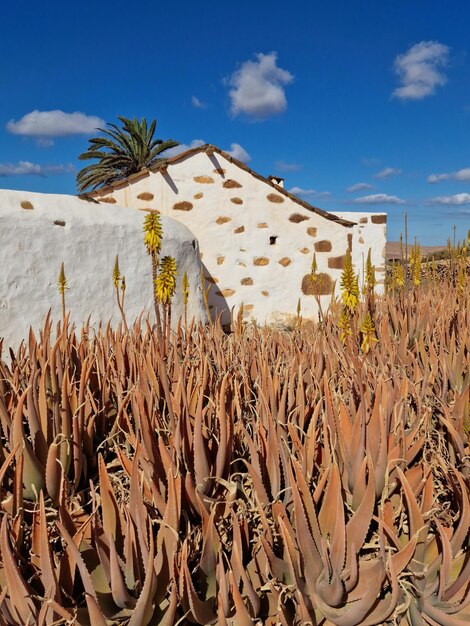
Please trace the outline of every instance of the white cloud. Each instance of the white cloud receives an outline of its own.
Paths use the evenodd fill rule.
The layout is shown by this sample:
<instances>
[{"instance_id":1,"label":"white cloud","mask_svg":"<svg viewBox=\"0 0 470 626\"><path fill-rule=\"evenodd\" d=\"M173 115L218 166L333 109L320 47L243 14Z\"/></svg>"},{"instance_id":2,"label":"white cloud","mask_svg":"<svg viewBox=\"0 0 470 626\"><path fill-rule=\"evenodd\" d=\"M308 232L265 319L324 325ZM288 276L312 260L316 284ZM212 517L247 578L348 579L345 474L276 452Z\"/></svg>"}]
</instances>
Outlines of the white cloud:
<instances>
[{"instance_id":1,"label":"white cloud","mask_svg":"<svg viewBox=\"0 0 470 626\"><path fill-rule=\"evenodd\" d=\"M302 167L302 165L295 163L288 163L284 161L281 160L276 162L275 166L277 170L287 172L291 172L300 170Z\"/></svg>"},{"instance_id":2,"label":"white cloud","mask_svg":"<svg viewBox=\"0 0 470 626\"><path fill-rule=\"evenodd\" d=\"M352 202L359 204L391 204L400 205L405 204L405 200L393 195L389 195L381 193L376 194L372 194L355 198Z\"/></svg>"},{"instance_id":3,"label":"white cloud","mask_svg":"<svg viewBox=\"0 0 470 626\"><path fill-rule=\"evenodd\" d=\"M231 143L231 149L227 152L234 158L245 163L249 162L251 160L251 156L249 154L240 144L236 143Z\"/></svg>"},{"instance_id":4,"label":"white cloud","mask_svg":"<svg viewBox=\"0 0 470 626\"><path fill-rule=\"evenodd\" d=\"M379 179L383 179L402 174L402 170L397 168L387 167L376 174L375 174L374 178Z\"/></svg>"},{"instance_id":5,"label":"white cloud","mask_svg":"<svg viewBox=\"0 0 470 626\"><path fill-rule=\"evenodd\" d=\"M306 189L296 186L289 189L289 193L298 196L302 198L314 198L321 199L327 198L331 196L331 192L320 192L314 189Z\"/></svg>"},{"instance_id":6,"label":"white cloud","mask_svg":"<svg viewBox=\"0 0 470 626\"><path fill-rule=\"evenodd\" d=\"M187 144L180 144L163 152L162 154L162 158L171 158L183 153L191 149L199 147L207 143L201 139L196 139Z\"/></svg>"},{"instance_id":7,"label":"white cloud","mask_svg":"<svg viewBox=\"0 0 470 626\"><path fill-rule=\"evenodd\" d=\"M449 205L454 206L458 206L470 204L470 193L460 193L455 195L447 196L442 196L433 198L428 202L431 204Z\"/></svg>"},{"instance_id":8,"label":"white cloud","mask_svg":"<svg viewBox=\"0 0 470 626\"><path fill-rule=\"evenodd\" d=\"M347 192L352 193L363 190L372 189L373 187L372 185L367 183L361 182L360 182L351 186L346 189Z\"/></svg>"},{"instance_id":9,"label":"white cloud","mask_svg":"<svg viewBox=\"0 0 470 626\"><path fill-rule=\"evenodd\" d=\"M440 182L444 180L453 180L463 182L470 182L470 168L465 168L455 172L447 173L436 174L432 174L426 179L430 183L435 183Z\"/></svg>"},{"instance_id":10,"label":"white cloud","mask_svg":"<svg viewBox=\"0 0 470 626\"><path fill-rule=\"evenodd\" d=\"M4 177L20 175L34 175L39 176L56 175L74 173L76 168L71 164L64 165L62 164L42 165L33 163L28 161L19 161L17 164L9 163L0 164L0 177Z\"/></svg>"},{"instance_id":11,"label":"white cloud","mask_svg":"<svg viewBox=\"0 0 470 626\"><path fill-rule=\"evenodd\" d=\"M10 133L25 136L36 137L41 145L51 145L52 142L51 137L67 136L78 134L93 134L99 127L104 128L106 123L100 118L96 116L89 116L81 112L67 113L60 110L44 111L35 110L27 114L17 121L11 120L7 123L6 128Z\"/></svg>"},{"instance_id":12,"label":"white cloud","mask_svg":"<svg viewBox=\"0 0 470 626\"><path fill-rule=\"evenodd\" d=\"M290 72L277 66L277 52L266 54L260 53L256 54L256 61L248 60L225 81L231 87L229 94L231 101L231 115L236 116L243 114L258 119L263 119L283 112L288 107L284 87L292 81L294 77Z\"/></svg>"},{"instance_id":13,"label":"white cloud","mask_svg":"<svg viewBox=\"0 0 470 626\"><path fill-rule=\"evenodd\" d=\"M193 95L191 99L192 106L195 108L200 109L207 109L207 105L198 98L197 97Z\"/></svg>"},{"instance_id":14,"label":"white cloud","mask_svg":"<svg viewBox=\"0 0 470 626\"><path fill-rule=\"evenodd\" d=\"M394 62L394 69L400 80L401 85L393 91L393 96L403 100L418 100L434 94L436 87L444 85L448 79L441 70L447 66L450 47L435 41L423 41L412 46L404 53L397 56Z\"/></svg>"}]
</instances>

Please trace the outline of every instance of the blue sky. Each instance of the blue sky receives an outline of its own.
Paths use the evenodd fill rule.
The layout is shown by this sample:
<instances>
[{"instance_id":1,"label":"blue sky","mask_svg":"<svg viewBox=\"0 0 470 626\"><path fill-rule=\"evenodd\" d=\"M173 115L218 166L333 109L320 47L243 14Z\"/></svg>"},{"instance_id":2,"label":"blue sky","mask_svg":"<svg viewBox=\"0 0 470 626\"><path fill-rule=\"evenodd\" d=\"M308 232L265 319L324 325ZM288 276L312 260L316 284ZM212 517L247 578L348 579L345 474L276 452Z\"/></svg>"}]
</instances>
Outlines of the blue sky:
<instances>
[{"instance_id":1,"label":"blue sky","mask_svg":"<svg viewBox=\"0 0 470 626\"><path fill-rule=\"evenodd\" d=\"M0 187L58 193L74 193L78 154L86 150L97 123L116 121L116 116L157 118L157 135L191 145L199 140L214 144L247 161L259 173L285 176L287 189L293 189L311 203L330 211L386 211L389 216L388 239L397 240L402 232L404 212L408 214L410 239L416 235L422 244L444 244L457 225L457 237L465 237L470 224L470 68L468 26L470 22L470 3L466 0L392 0L380 2L353 0L271 2L191 2L165 3L143 0L136 5L120 0L85 0L68 2L20 0L2 5L0 38Z\"/></svg>"}]
</instances>

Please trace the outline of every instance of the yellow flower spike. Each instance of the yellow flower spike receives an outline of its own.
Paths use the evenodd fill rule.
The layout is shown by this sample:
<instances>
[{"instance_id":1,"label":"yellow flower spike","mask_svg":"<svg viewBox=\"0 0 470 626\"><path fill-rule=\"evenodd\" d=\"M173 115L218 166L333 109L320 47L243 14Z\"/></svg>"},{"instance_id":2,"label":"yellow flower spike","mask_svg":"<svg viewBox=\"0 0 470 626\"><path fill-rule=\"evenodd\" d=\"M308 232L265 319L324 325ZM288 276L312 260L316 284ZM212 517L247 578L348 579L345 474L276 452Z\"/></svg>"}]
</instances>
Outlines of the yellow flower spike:
<instances>
[{"instance_id":1,"label":"yellow flower spike","mask_svg":"<svg viewBox=\"0 0 470 626\"><path fill-rule=\"evenodd\" d=\"M404 269L403 265L399 262L396 267L396 284L398 288L403 288L405 284L405 276Z\"/></svg>"},{"instance_id":2,"label":"yellow flower spike","mask_svg":"<svg viewBox=\"0 0 470 626\"><path fill-rule=\"evenodd\" d=\"M166 256L162 258L160 266L160 271L155 282L157 300L163 304L170 304L176 289L176 279L177 271L176 262L174 258L170 256Z\"/></svg>"},{"instance_id":3,"label":"yellow flower spike","mask_svg":"<svg viewBox=\"0 0 470 626\"><path fill-rule=\"evenodd\" d=\"M364 319L362 324L360 330L363 336L363 339L361 345L361 350L366 354L368 353L373 343L378 341L375 335L375 326L369 312L367 312Z\"/></svg>"},{"instance_id":4,"label":"yellow flower spike","mask_svg":"<svg viewBox=\"0 0 470 626\"><path fill-rule=\"evenodd\" d=\"M121 280L121 275L119 265L118 255L116 255L112 278L113 276L113 283L115 288L118 288Z\"/></svg>"},{"instance_id":5,"label":"yellow flower spike","mask_svg":"<svg viewBox=\"0 0 470 626\"><path fill-rule=\"evenodd\" d=\"M188 273L184 272L182 282L182 287L183 303L185 307L188 303L189 297L189 283L188 279L187 274Z\"/></svg>"},{"instance_id":6,"label":"yellow flower spike","mask_svg":"<svg viewBox=\"0 0 470 626\"><path fill-rule=\"evenodd\" d=\"M459 263L459 268L457 282L457 292L459 295L463 295L465 291L466 281L466 277L465 266L463 262Z\"/></svg>"},{"instance_id":7,"label":"yellow flower spike","mask_svg":"<svg viewBox=\"0 0 470 626\"><path fill-rule=\"evenodd\" d=\"M157 212L149 212L146 216L144 222L144 227L143 227L145 235L144 240L145 245L149 254L158 253L160 250L163 232L161 222L160 214Z\"/></svg>"},{"instance_id":8,"label":"yellow flower spike","mask_svg":"<svg viewBox=\"0 0 470 626\"><path fill-rule=\"evenodd\" d=\"M366 285L369 292L373 291L376 285L375 268L371 261L371 252L370 247L369 249L366 261Z\"/></svg>"},{"instance_id":9,"label":"yellow flower spike","mask_svg":"<svg viewBox=\"0 0 470 626\"><path fill-rule=\"evenodd\" d=\"M340 283L342 291L342 299L344 306L348 308L352 313L356 310L358 302L359 294L358 276L354 272L350 251L348 248L344 264Z\"/></svg>"},{"instance_id":10,"label":"yellow flower spike","mask_svg":"<svg viewBox=\"0 0 470 626\"><path fill-rule=\"evenodd\" d=\"M64 263L62 262L60 271L58 279L58 290L61 295L65 294L65 290L69 288L66 276L65 277Z\"/></svg>"},{"instance_id":11,"label":"yellow flower spike","mask_svg":"<svg viewBox=\"0 0 470 626\"><path fill-rule=\"evenodd\" d=\"M311 278L313 282L317 282L318 278L317 271L318 271L318 267L316 257L316 253L314 253L313 256L311 270Z\"/></svg>"},{"instance_id":12,"label":"yellow flower spike","mask_svg":"<svg viewBox=\"0 0 470 626\"><path fill-rule=\"evenodd\" d=\"M126 288L126 280L124 275L121 280L121 291L124 292L125 292Z\"/></svg>"},{"instance_id":13,"label":"yellow flower spike","mask_svg":"<svg viewBox=\"0 0 470 626\"><path fill-rule=\"evenodd\" d=\"M343 307L338 323L338 325L341 330L340 334L340 338L343 344L346 342L347 337L351 336L352 330L351 331L350 315L349 311L347 307Z\"/></svg>"}]
</instances>

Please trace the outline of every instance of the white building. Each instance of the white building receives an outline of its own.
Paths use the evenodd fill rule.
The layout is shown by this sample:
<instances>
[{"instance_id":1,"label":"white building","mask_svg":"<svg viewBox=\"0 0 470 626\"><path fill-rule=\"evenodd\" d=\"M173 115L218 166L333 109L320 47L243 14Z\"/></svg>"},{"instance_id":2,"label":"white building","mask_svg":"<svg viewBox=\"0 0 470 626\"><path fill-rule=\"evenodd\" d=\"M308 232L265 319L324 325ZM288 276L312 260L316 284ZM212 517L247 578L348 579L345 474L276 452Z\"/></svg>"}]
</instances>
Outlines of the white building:
<instances>
[{"instance_id":1,"label":"white building","mask_svg":"<svg viewBox=\"0 0 470 626\"><path fill-rule=\"evenodd\" d=\"M230 155L211 145L205 145L188 151L90 195L99 202L141 210L156 210L185 224L198 239L209 293L209 302L213 315L222 313L222 321L226 323L233 308L236 312L243 303L244 314L254 318L260 323L291 323L300 298L303 318L317 318L317 295L324 309L328 304L335 281L339 281L346 251L350 248L353 261L361 277L369 248L375 266L379 293L383 288L385 266L386 214L358 213L333 214L313 206L283 189L282 179L263 177ZM310 275L314 252L321 278L316 284L311 281Z\"/></svg>"}]
</instances>

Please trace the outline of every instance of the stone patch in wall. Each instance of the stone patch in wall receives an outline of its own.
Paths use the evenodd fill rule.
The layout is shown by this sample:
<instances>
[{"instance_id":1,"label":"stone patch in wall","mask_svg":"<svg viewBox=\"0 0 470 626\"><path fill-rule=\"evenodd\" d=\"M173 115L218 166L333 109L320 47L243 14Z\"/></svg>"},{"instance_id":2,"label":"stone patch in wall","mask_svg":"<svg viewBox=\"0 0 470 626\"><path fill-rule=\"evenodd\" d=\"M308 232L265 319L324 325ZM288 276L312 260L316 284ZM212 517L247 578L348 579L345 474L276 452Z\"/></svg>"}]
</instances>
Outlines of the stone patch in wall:
<instances>
[{"instance_id":1,"label":"stone patch in wall","mask_svg":"<svg viewBox=\"0 0 470 626\"><path fill-rule=\"evenodd\" d=\"M314 246L316 252L330 252L332 249L332 245L330 241L326 240L320 240L322 241L315 242Z\"/></svg>"},{"instance_id":2,"label":"stone patch in wall","mask_svg":"<svg viewBox=\"0 0 470 626\"><path fill-rule=\"evenodd\" d=\"M344 265L345 258L345 254L341 256L333 257L329 257L328 260L328 267L331 269L343 269Z\"/></svg>"},{"instance_id":3,"label":"stone patch in wall","mask_svg":"<svg viewBox=\"0 0 470 626\"><path fill-rule=\"evenodd\" d=\"M202 176L196 176L193 178L194 182L202 184L211 184L215 182L213 178L209 176L205 175L200 175Z\"/></svg>"},{"instance_id":4,"label":"stone patch in wall","mask_svg":"<svg viewBox=\"0 0 470 626\"><path fill-rule=\"evenodd\" d=\"M299 250L302 254L308 254L310 251L310 249L306 247L303 248Z\"/></svg>"},{"instance_id":5,"label":"stone patch in wall","mask_svg":"<svg viewBox=\"0 0 470 626\"><path fill-rule=\"evenodd\" d=\"M223 186L225 188L231 189L236 188L241 188L242 186L241 184L236 181L232 179L227 179L229 180L224 181Z\"/></svg>"},{"instance_id":6,"label":"stone patch in wall","mask_svg":"<svg viewBox=\"0 0 470 626\"><path fill-rule=\"evenodd\" d=\"M364 240L363 237L360 237L358 241L360 242L358 243L364 244Z\"/></svg>"},{"instance_id":7,"label":"stone patch in wall","mask_svg":"<svg viewBox=\"0 0 470 626\"><path fill-rule=\"evenodd\" d=\"M234 228L234 233L239 234L244 232L245 231L245 227L243 226L241 226L239 227L235 229Z\"/></svg>"},{"instance_id":8,"label":"stone patch in wall","mask_svg":"<svg viewBox=\"0 0 470 626\"><path fill-rule=\"evenodd\" d=\"M313 227L309 227L308 229L307 227L307 234L312 237L316 237L317 235L317 228Z\"/></svg>"},{"instance_id":9,"label":"stone patch in wall","mask_svg":"<svg viewBox=\"0 0 470 626\"><path fill-rule=\"evenodd\" d=\"M246 268L247 266L247 264L243 262L239 262L238 264L241 268L242 267Z\"/></svg>"},{"instance_id":10,"label":"stone patch in wall","mask_svg":"<svg viewBox=\"0 0 470 626\"><path fill-rule=\"evenodd\" d=\"M206 275L204 277L206 281L210 283L215 284L219 283L219 279L215 277Z\"/></svg>"},{"instance_id":11,"label":"stone patch in wall","mask_svg":"<svg viewBox=\"0 0 470 626\"><path fill-rule=\"evenodd\" d=\"M244 311L250 311L254 309L254 305L252 304L245 304L247 305L243 305L243 307Z\"/></svg>"},{"instance_id":12,"label":"stone patch in wall","mask_svg":"<svg viewBox=\"0 0 470 626\"><path fill-rule=\"evenodd\" d=\"M303 221L309 220L309 217L303 215L299 213L294 213L289 216L289 221L295 223L299 223Z\"/></svg>"},{"instance_id":13,"label":"stone patch in wall","mask_svg":"<svg viewBox=\"0 0 470 626\"><path fill-rule=\"evenodd\" d=\"M185 211L189 211L193 209L193 204L187 201L180 201L182 202L175 203L173 206L173 210Z\"/></svg>"},{"instance_id":14,"label":"stone patch in wall","mask_svg":"<svg viewBox=\"0 0 470 626\"><path fill-rule=\"evenodd\" d=\"M257 227L260 229L267 228L268 228L268 224L266 223L259 223Z\"/></svg>"},{"instance_id":15,"label":"stone patch in wall","mask_svg":"<svg viewBox=\"0 0 470 626\"><path fill-rule=\"evenodd\" d=\"M264 266L269 264L269 259L266 257L258 257L253 260L253 264L256 266Z\"/></svg>"},{"instance_id":16,"label":"stone patch in wall","mask_svg":"<svg viewBox=\"0 0 470 626\"><path fill-rule=\"evenodd\" d=\"M240 283L243 285L254 285L253 280L251 277L247 277L242 279L241 279Z\"/></svg>"},{"instance_id":17,"label":"stone patch in wall","mask_svg":"<svg viewBox=\"0 0 470 626\"><path fill-rule=\"evenodd\" d=\"M225 257L223 256L218 256L217 259L217 264L219 265L223 264L223 263L225 259Z\"/></svg>"},{"instance_id":18,"label":"stone patch in wall","mask_svg":"<svg viewBox=\"0 0 470 626\"><path fill-rule=\"evenodd\" d=\"M284 257L279 260L279 264L280 264L284 267L290 265L291 261L291 259L287 257Z\"/></svg>"},{"instance_id":19,"label":"stone patch in wall","mask_svg":"<svg viewBox=\"0 0 470 626\"><path fill-rule=\"evenodd\" d=\"M229 297L235 294L235 290L229 288L227 289L226 289L219 291L216 292L216 295L224 297Z\"/></svg>"},{"instance_id":20,"label":"stone patch in wall","mask_svg":"<svg viewBox=\"0 0 470 626\"><path fill-rule=\"evenodd\" d=\"M267 199L271 202L276 203L282 203L284 202L284 198L283 197L279 195L274 193L271 193L267 195Z\"/></svg>"},{"instance_id":21,"label":"stone patch in wall","mask_svg":"<svg viewBox=\"0 0 470 626\"><path fill-rule=\"evenodd\" d=\"M34 208L31 202L29 201L21 201L20 204L21 208L28 210L33 210Z\"/></svg>"},{"instance_id":22,"label":"stone patch in wall","mask_svg":"<svg viewBox=\"0 0 470 626\"><path fill-rule=\"evenodd\" d=\"M221 225L223 224L231 221L231 219L230 217L222 216L220 217L218 217L216 221L217 224Z\"/></svg>"},{"instance_id":23,"label":"stone patch in wall","mask_svg":"<svg viewBox=\"0 0 470 626\"><path fill-rule=\"evenodd\" d=\"M261 294L266 297L267 296L269 296L269 291L265 290L263 290L262 289Z\"/></svg>"},{"instance_id":24,"label":"stone patch in wall","mask_svg":"<svg viewBox=\"0 0 470 626\"><path fill-rule=\"evenodd\" d=\"M363 217L359 219L359 223L362 224L368 223L368 219L367 217Z\"/></svg>"},{"instance_id":25,"label":"stone patch in wall","mask_svg":"<svg viewBox=\"0 0 470 626\"><path fill-rule=\"evenodd\" d=\"M316 275L316 280L313 280L311 274L307 274L303 277L301 286L302 292L306 295L328 295L332 293L333 283L332 279L328 274L324 273L320 273Z\"/></svg>"},{"instance_id":26,"label":"stone patch in wall","mask_svg":"<svg viewBox=\"0 0 470 626\"><path fill-rule=\"evenodd\" d=\"M231 198L231 202L235 204L239 205L243 204L243 200L242 199L238 197L233 197L235 198Z\"/></svg>"},{"instance_id":27,"label":"stone patch in wall","mask_svg":"<svg viewBox=\"0 0 470 626\"><path fill-rule=\"evenodd\" d=\"M150 201L154 199L154 194L149 192L142 192L136 197L140 200L146 201Z\"/></svg>"},{"instance_id":28,"label":"stone patch in wall","mask_svg":"<svg viewBox=\"0 0 470 626\"><path fill-rule=\"evenodd\" d=\"M386 224L387 222L387 216L385 215L372 215L371 218L371 222L374 224Z\"/></svg>"},{"instance_id":29,"label":"stone patch in wall","mask_svg":"<svg viewBox=\"0 0 470 626\"><path fill-rule=\"evenodd\" d=\"M105 203L114 204L116 203L116 199L113 197L104 197L99 199L99 202Z\"/></svg>"},{"instance_id":30,"label":"stone patch in wall","mask_svg":"<svg viewBox=\"0 0 470 626\"><path fill-rule=\"evenodd\" d=\"M200 199L202 198L204 194L201 192L197 193L192 197L195 199Z\"/></svg>"},{"instance_id":31,"label":"stone patch in wall","mask_svg":"<svg viewBox=\"0 0 470 626\"><path fill-rule=\"evenodd\" d=\"M218 168L213 170L213 173L222 176L226 173L226 170L222 168Z\"/></svg>"}]
</instances>

